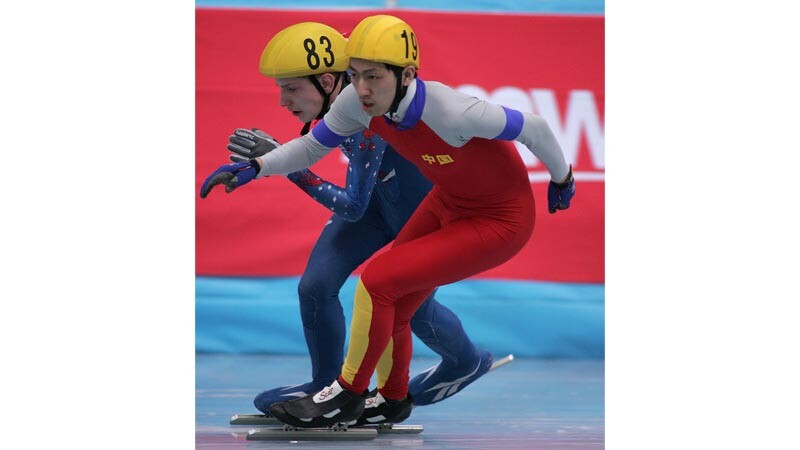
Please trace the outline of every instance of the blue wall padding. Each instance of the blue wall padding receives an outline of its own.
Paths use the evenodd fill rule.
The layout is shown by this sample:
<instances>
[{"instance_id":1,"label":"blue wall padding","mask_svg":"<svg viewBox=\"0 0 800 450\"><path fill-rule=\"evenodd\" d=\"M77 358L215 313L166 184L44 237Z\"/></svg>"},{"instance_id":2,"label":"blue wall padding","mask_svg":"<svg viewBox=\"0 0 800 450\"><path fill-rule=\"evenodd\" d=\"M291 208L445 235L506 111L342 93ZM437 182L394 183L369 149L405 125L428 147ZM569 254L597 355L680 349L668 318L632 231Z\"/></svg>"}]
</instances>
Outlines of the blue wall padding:
<instances>
[{"instance_id":1,"label":"blue wall padding","mask_svg":"<svg viewBox=\"0 0 800 450\"><path fill-rule=\"evenodd\" d=\"M440 288L437 298L459 316L467 332L475 343L497 355L511 353L518 356L537 357L603 359L604 355L604 285L515 281L467 280ZM303 335L296 290L299 278L252 278L196 277L196 351L212 353L252 353L307 354ZM350 277L340 295L348 327L350 322L356 278ZM414 354L420 356L434 355L423 343L414 338Z\"/></svg>"}]
</instances>

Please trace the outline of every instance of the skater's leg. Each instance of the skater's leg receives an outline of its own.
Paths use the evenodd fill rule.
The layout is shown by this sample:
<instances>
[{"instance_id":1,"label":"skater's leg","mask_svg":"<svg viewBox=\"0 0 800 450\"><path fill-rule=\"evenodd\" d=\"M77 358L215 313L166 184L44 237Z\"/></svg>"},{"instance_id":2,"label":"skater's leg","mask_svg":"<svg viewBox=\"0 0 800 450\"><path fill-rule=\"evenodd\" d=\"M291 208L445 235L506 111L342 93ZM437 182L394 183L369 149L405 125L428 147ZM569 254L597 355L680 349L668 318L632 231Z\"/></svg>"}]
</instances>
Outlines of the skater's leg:
<instances>
[{"instance_id":1,"label":"skater's leg","mask_svg":"<svg viewBox=\"0 0 800 450\"><path fill-rule=\"evenodd\" d=\"M391 337L393 345L392 371L382 391L385 398L400 399L406 396L408 366L411 354L409 321L414 312L436 286L452 283L491 268L507 260L519 251L527 240L529 234L505 223L499 226L491 220L478 217L456 220L435 231L413 240L399 244L373 260L365 270L357 289L350 344L339 384L357 393L366 387L381 355ZM415 221L416 213L407 227Z\"/></svg>"},{"instance_id":2,"label":"skater's leg","mask_svg":"<svg viewBox=\"0 0 800 450\"><path fill-rule=\"evenodd\" d=\"M467 335L458 317L449 309L437 301L432 294L417 310L411 320L412 332L429 347L442 357L442 361L411 379L409 383L409 393L415 405L426 405L440 401L455 394L488 372L493 362L491 354L487 351L476 348Z\"/></svg>"},{"instance_id":3,"label":"skater's leg","mask_svg":"<svg viewBox=\"0 0 800 450\"><path fill-rule=\"evenodd\" d=\"M381 389L388 378L393 366L393 359L392 354L395 350L395 343L391 341L391 330L393 326L393 310L373 316L373 304L369 297L369 293L364 289L363 277L357 284L355 296L353 314L350 331L351 335L348 353L350 357L350 366L347 359L341 369L340 384L352 389L353 377L358 369L356 365L364 355L368 343L374 345L375 349L380 348L381 352L372 356L373 360L364 363L378 368L378 385ZM422 202L408 221L394 243L393 248L411 239L411 236L423 236L441 228L441 220L435 209L435 201L430 194ZM370 343L370 328L377 330L390 331L387 335L379 337L383 341L376 344L374 336ZM355 382L360 386L367 386L372 373L361 373L361 378ZM402 348L405 343L401 341L401 348L397 350L408 351Z\"/></svg>"},{"instance_id":4,"label":"skater's leg","mask_svg":"<svg viewBox=\"0 0 800 450\"><path fill-rule=\"evenodd\" d=\"M334 215L323 230L314 247L298 287L301 317L312 366L312 381L301 385L285 386L263 392L254 399L255 407L266 414L272 403L300 397L316 392L329 385L337 376L342 365L345 334L345 323L339 296L340 289L352 271L376 251L385 245L390 238L376 218L374 211L368 210L360 222L349 222Z\"/></svg>"},{"instance_id":5,"label":"skater's leg","mask_svg":"<svg viewBox=\"0 0 800 450\"><path fill-rule=\"evenodd\" d=\"M436 393L427 390L441 384L455 383L458 389L487 373L481 369L491 366L491 357L488 352L477 349L469 338L456 314L447 307L436 300L435 293L426 299L415 313L410 322L412 333L441 357L441 364L436 367L435 373L428 371L412 379L409 386L409 391L416 405L430 404L436 397ZM405 188L387 220L397 236L427 192L428 185L424 183L412 183ZM382 367L387 367L383 357L376 370L381 381ZM396 245L400 245L409 239L408 235L400 237ZM458 381L467 376L466 384ZM379 382L379 388L383 388L383 382ZM369 399L366 408L370 409ZM387 373L383 378L389 378Z\"/></svg>"},{"instance_id":6,"label":"skater's leg","mask_svg":"<svg viewBox=\"0 0 800 450\"><path fill-rule=\"evenodd\" d=\"M441 357L443 361L449 365L454 366L473 361L477 355L477 350L463 328L461 321L449 308L437 301L434 293L426 299L414 314L410 322L412 332L425 344Z\"/></svg>"}]
</instances>

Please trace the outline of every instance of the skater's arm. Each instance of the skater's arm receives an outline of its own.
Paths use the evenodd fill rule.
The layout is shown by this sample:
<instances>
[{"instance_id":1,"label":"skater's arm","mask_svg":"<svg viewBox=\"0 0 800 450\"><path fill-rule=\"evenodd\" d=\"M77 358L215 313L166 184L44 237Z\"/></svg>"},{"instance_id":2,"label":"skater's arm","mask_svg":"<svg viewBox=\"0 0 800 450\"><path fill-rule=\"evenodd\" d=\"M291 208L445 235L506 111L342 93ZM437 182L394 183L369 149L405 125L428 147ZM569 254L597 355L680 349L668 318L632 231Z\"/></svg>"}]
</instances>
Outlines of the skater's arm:
<instances>
[{"instance_id":1,"label":"skater's arm","mask_svg":"<svg viewBox=\"0 0 800 450\"><path fill-rule=\"evenodd\" d=\"M478 99L473 97L465 109L462 128L473 136L487 139L514 140L521 142L545 165L555 182L562 182L568 177L569 166L566 162L564 155L554 135L545 120L539 116L518 111Z\"/></svg>"},{"instance_id":2,"label":"skater's arm","mask_svg":"<svg viewBox=\"0 0 800 450\"><path fill-rule=\"evenodd\" d=\"M386 143L374 135L371 139L359 134L345 141L342 147L344 152L349 158L346 180L344 188L323 179L307 169L289 174L288 178L316 201L348 221L354 222L360 220L367 208L373 191L386 147Z\"/></svg>"},{"instance_id":3,"label":"skater's arm","mask_svg":"<svg viewBox=\"0 0 800 450\"><path fill-rule=\"evenodd\" d=\"M552 214L570 207L571 200L575 193L575 185L571 167L567 164L562 150L545 120L538 116L497 105L473 97L467 100L469 104L463 117L462 130L472 130L471 135L487 139L516 140L524 144L547 168L552 178L548 186L548 211Z\"/></svg>"},{"instance_id":4,"label":"skater's arm","mask_svg":"<svg viewBox=\"0 0 800 450\"><path fill-rule=\"evenodd\" d=\"M309 135L306 135L301 137L294 139L281 146L276 147L273 151L254 159L260 164L260 170L256 178L270 175L279 174L288 174L309 167L321 159L332 149L326 145L322 144Z\"/></svg>"}]
</instances>

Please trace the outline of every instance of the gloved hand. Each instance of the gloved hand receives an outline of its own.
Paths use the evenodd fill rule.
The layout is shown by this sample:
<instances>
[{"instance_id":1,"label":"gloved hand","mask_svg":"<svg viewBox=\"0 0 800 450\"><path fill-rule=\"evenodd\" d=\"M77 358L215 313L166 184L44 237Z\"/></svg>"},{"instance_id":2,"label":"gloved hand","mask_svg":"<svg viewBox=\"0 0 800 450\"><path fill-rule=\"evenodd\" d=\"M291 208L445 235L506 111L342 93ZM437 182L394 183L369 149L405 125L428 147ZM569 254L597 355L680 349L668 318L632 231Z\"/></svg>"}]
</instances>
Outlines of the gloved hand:
<instances>
[{"instance_id":1,"label":"gloved hand","mask_svg":"<svg viewBox=\"0 0 800 450\"><path fill-rule=\"evenodd\" d=\"M556 183L551 180L548 187L548 201L549 213L553 214L558 210L568 209L570 205L570 202L575 193L575 186L571 164L566 180L561 183Z\"/></svg>"},{"instance_id":2,"label":"gloved hand","mask_svg":"<svg viewBox=\"0 0 800 450\"><path fill-rule=\"evenodd\" d=\"M230 160L234 162L243 162L258 157L262 156L276 148L280 143L272 137L260 130L255 128L249 130L238 128L234 132L229 138L228 150L236 154L229 155Z\"/></svg>"},{"instance_id":3,"label":"gloved hand","mask_svg":"<svg viewBox=\"0 0 800 450\"><path fill-rule=\"evenodd\" d=\"M214 186L220 184L225 184L226 188L226 193L230 193L235 189L253 180L259 171L259 165L254 161L248 160L248 161L225 165L221 166L206 179L201 187L200 193L200 197L205 199Z\"/></svg>"}]
</instances>

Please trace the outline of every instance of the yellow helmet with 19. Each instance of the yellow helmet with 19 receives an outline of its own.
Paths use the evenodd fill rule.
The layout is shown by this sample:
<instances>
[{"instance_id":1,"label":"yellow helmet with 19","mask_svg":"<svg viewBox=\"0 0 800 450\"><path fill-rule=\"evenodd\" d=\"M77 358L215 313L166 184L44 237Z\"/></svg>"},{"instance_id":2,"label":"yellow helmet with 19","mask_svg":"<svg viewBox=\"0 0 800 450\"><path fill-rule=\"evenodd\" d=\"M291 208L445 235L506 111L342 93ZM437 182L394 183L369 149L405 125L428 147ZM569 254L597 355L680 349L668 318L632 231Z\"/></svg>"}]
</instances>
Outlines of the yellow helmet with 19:
<instances>
[{"instance_id":1,"label":"yellow helmet with 19","mask_svg":"<svg viewBox=\"0 0 800 450\"><path fill-rule=\"evenodd\" d=\"M363 19L350 34L346 48L347 57L385 63L401 67L413 66L419 70L419 48L414 31L407 23L396 17L388 15L375 15Z\"/></svg>"}]
</instances>

